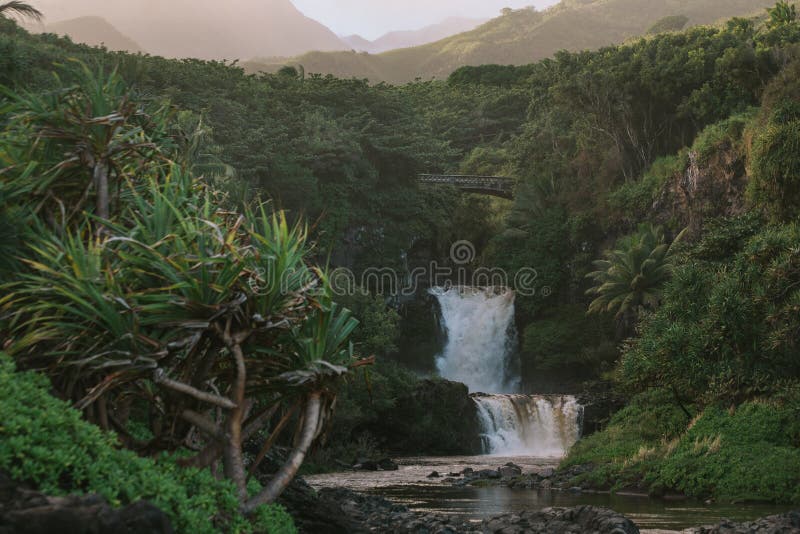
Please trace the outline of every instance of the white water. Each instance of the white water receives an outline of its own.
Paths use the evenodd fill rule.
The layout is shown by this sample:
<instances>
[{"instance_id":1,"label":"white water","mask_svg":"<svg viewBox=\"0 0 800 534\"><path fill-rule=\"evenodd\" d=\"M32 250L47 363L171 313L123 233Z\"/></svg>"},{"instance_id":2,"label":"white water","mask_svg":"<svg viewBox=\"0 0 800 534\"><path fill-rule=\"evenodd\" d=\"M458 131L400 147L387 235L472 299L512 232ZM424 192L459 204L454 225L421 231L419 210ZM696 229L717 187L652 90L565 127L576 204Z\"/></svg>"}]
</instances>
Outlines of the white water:
<instances>
[{"instance_id":1,"label":"white water","mask_svg":"<svg viewBox=\"0 0 800 534\"><path fill-rule=\"evenodd\" d=\"M436 287L429 292L439 300L442 322L448 339L444 352L437 360L437 367L442 378L466 384L471 392L510 393L517 390L518 382L512 375L511 369L516 337L514 329L514 292L509 290L482 289L465 287L455 287L448 290Z\"/></svg>"},{"instance_id":2,"label":"white water","mask_svg":"<svg viewBox=\"0 0 800 534\"><path fill-rule=\"evenodd\" d=\"M549 457L562 457L579 438L582 414L583 409L573 396L533 395L477 395L472 396L478 407L478 412L483 431L482 436L485 453L499 455L530 455L544 458Z\"/></svg>"},{"instance_id":3,"label":"white water","mask_svg":"<svg viewBox=\"0 0 800 534\"><path fill-rule=\"evenodd\" d=\"M582 408L573 396L514 395L519 386L518 373L514 371L513 359L517 340L514 325L514 292L507 289L456 287L450 289L434 288L429 291L440 303L442 323L447 336L447 342L443 353L436 361L441 377L466 384L474 395L481 425L485 453L496 455L516 455L546 457L561 457L580 438Z\"/></svg>"}]
</instances>

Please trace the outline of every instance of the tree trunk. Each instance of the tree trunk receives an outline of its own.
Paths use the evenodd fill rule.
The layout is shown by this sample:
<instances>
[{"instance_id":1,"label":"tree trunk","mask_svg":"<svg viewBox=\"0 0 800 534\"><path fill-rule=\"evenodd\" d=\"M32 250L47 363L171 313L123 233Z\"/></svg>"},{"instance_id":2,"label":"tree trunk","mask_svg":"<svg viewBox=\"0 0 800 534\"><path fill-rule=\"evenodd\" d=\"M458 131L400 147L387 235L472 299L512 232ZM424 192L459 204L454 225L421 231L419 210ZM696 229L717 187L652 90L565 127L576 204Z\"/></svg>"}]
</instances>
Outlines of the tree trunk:
<instances>
[{"instance_id":1,"label":"tree trunk","mask_svg":"<svg viewBox=\"0 0 800 534\"><path fill-rule=\"evenodd\" d=\"M238 490L240 501L244 502L247 498L246 483L247 479L242 448L242 425L246 409L245 397L246 377L246 368L243 353L240 345L236 344L231 349L236 365L236 378L234 383L232 399L237 406L229 412L228 421L228 435L223 456L225 477L234 482Z\"/></svg>"},{"instance_id":2,"label":"tree trunk","mask_svg":"<svg viewBox=\"0 0 800 534\"><path fill-rule=\"evenodd\" d=\"M96 189L96 211L95 215L101 219L108 220L110 216L110 199L108 171L104 163L98 162L94 165L93 173L93 177Z\"/></svg>"},{"instance_id":3,"label":"tree trunk","mask_svg":"<svg viewBox=\"0 0 800 534\"><path fill-rule=\"evenodd\" d=\"M247 515L260 505L274 502L291 482L302 464L309 449L317 436L322 416L323 405L320 392L314 392L308 396L305 410L303 427L297 444L290 454L286 462L259 494L247 502L243 508Z\"/></svg>"}]
</instances>

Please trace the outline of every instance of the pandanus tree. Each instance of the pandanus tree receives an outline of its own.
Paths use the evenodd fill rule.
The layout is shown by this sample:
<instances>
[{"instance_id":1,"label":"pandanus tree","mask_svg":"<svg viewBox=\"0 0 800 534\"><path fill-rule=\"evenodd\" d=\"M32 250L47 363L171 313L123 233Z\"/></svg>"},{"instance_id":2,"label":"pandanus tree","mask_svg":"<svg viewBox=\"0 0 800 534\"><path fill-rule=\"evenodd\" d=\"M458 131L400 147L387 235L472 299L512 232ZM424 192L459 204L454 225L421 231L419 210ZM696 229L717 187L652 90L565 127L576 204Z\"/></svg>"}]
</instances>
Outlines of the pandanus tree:
<instances>
[{"instance_id":1,"label":"pandanus tree","mask_svg":"<svg viewBox=\"0 0 800 534\"><path fill-rule=\"evenodd\" d=\"M10 166L23 167L34 161L38 167L35 180L30 183L28 193L39 211L54 224L66 226L91 203L96 217L102 221L110 218L113 200L118 198L120 185L127 179L145 174L146 167L159 163L160 148L167 142L168 107L157 107L150 110L136 98L116 71L105 73L101 67L94 71L84 64L64 72L76 82L48 93L2 91L10 102L0 110L9 120L3 140L5 159Z\"/></svg>"},{"instance_id":2,"label":"pandanus tree","mask_svg":"<svg viewBox=\"0 0 800 534\"><path fill-rule=\"evenodd\" d=\"M625 331L629 331L643 310L655 310L660 301L662 287L672 273L674 246L684 236L683 232L671 243L667 242L663 229L646 223L640 227L637 233L620 240L614 249L607 251L604 259L593 262L597 270L586 275L594 281L594 286L587 291L587 295L595 297L589 307L589 313L614 313L617 320Z\"/></svg>"},{"instance_id":3,"label":"pandanus tree","mask_svg":"<svg viewBox=\"0 0 800 534\"><path fill-rule=\"evenodd\" d=\"M35 115L17 99L6 135L39 132L28 141L45 145L55 139L73 173L60 173L33 160L24 173L13 164L0 177L0 186L9 191L33 191L31 211L38 213L75 213L55 229L47 217L33 217L21 272L0 287L0 329L5 335L5 348L22 366L48 372L56 389L102 427L117 431L128 444L147 452L189 448L197 452L182 463L201 468L221 465L224 476L236 485L243 509L248 512L276 498L295 475L310 447L324 435L336 397L337 382L352 369L372 362L355 356L348 338L359 322L332 302L325 273L307 263L310 247L303 224L288 225L286 218L262 205L239 213L224 210L222 198L190 174L191 162L166 165L176 145L158 145L137 126L106 135L107 147L121 147L104 153L132 157L115 172L117 206L97 233L97 213L84 200L98 183L79 168L85 137L68 135L60 137L34 120ZM278 443L291 445L284 462L257 495L247 495L247 478ZM143 413L152 435L144 442L127 432L130 412ZM10 151L50 157L48 148L30 148L17 136ZM260 453L251 461L243 452L246 441L261 439ZM57 107L41 115L44 124L65 111ZM103 83L101 91L117 90ZM294 440L287 429L294 424ZM25 99L34 106L39 100Z\"/></svg>"}]
</instances>

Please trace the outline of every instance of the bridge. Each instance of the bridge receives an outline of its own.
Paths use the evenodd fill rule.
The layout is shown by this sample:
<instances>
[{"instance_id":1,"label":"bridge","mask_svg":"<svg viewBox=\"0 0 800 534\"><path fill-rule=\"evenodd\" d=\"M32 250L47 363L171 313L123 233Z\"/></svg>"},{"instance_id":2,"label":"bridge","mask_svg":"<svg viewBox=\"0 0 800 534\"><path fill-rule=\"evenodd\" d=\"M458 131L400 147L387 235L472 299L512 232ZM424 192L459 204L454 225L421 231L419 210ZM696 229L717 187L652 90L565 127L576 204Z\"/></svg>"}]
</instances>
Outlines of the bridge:
<instances>
[{"instance_id":1,"label":"bridge","mask_svg":"<svg viewBox=\"0 0 800 534\"><path fill-rule=\"evenodd\" d=\"M426 185L447 185L455 187L463 191L480 194L493 196L506 199L513 200L516 182L513 178L488 176L459 175L420 174L418 177L418 182Z\"/></svg>"}]
</instances>

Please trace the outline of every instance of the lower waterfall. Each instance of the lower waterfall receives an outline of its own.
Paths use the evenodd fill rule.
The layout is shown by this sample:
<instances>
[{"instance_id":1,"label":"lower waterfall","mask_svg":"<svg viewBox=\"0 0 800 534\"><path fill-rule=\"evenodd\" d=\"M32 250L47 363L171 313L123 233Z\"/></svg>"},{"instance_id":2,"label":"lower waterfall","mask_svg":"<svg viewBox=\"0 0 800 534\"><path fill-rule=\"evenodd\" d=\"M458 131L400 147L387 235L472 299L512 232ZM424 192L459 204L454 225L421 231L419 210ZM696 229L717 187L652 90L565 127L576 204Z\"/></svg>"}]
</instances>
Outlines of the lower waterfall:
<instances>
[{"instance_id":1,"label":"lower waterfall","mask_svg":"<svg viewBox=\"0 0 800 534\"><path fill-rule=\"evenodd\" d=\"M483 450L486 454L509 455L527 455L541 457L562 457L580 437L583 410L574 396L540 395L491 395L478 394L472 396L477 405L482 431Z\"/></svg>"},{"instance_id":2,"label":"lower waterfall","mask_svg":"<svg viewBox=\"0 0 800 534\"><path fill-rule=\"evenodd\" d=\"M464 383L469 387L478 410L484 454L560 457L580 438L583 409L574 396L516 394L519 388L519 378L514 359L517 340L514 324L514 292L504 288L490 288L454 287L449 289L433 287L429 292L437 298L440 306L442 326L447 338L445 349L437 360L437 367L442 378Z\"/></svg>"}]
</instances>

